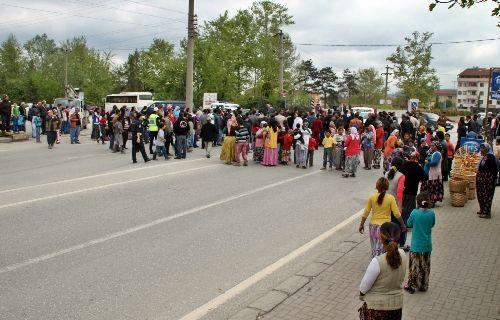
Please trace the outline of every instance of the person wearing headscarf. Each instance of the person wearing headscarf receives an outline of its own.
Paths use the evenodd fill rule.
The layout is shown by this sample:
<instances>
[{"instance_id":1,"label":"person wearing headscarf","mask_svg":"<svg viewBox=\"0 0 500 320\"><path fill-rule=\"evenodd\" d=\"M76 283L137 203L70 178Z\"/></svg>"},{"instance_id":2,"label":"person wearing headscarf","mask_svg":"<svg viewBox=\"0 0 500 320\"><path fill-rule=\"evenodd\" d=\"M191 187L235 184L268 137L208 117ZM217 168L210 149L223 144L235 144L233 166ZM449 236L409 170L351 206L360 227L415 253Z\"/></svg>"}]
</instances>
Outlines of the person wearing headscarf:
<instances>
[{"instance_id":1,"label":"person wearing headscarf","mask_svg":"<svg viewBox=\"0 0 500 320\"><path fill-rule=\"evenodd\" d=\"M373 125L367 125L369 126L365 126L365 131L362 136L362 138L361 147L363 151L364 167L365 170L371 170L372 167L374 148L376 140L375 130Z\"/></svg>"},{"instance_id":2,"label":"person wearing headscarf","mask_svg":"<svg viewBox=\"0 0 500 320\"><path fill-rule=\"evenodd\" d=\"M491 146L487 143L482 143L480 146L480 151L482 158L478 166L476 178L476 187L477 197L480 209L478 213L480 218L491 218L491 208L495 190L496 180L498 173L498 169L495 157L491 152Z\"/></svg>"},{"instance_id":3,"label":"person wearing headscarf","mask_svg":"<svg viewBox=\"0 0 500 320\"><path fill-rule=\"evenodd\" d=\"M391 161L391 155L396 147L396 143L398 140L399 135L399 131L398 129L394 129L389 137L385 143L384 154L384 164L383 162L384 168L384 173L388 171L390 167Z\"/></svg>"},{"instance_id":4,"label":"person wearing headscarf","mask_svg":"<svg viewBox=\"0 0 500 320\"><path fill-rule=\"evenodd\" d=\"M294 137L296 144L296 163L297 161L296 168L302 167L304 169L306 169L309 141L312 133L308 126L309 125L307 121L303 121L303 128L298 132L294 132Z\"/></svg>"},{"instance_id":5,"label":"person wearing headscarf","mask_svg":"<svg viewBox=\"0 0 500 320\"><path fill-rule=\"evenodd\" d=\"M428 176L428 180L423 182L421 186L421 192L427 191L430 201L433 205L434 203L443 201L444 191L442 179L441 166L442 157L439 148L440 142L436 140L433 140L430 145L430 147L427 158L425 162L424 170L427 176Z\"/></svg>"},{"instance_id":6,"label":"person wearing headscarf","mask_svg":"<svg viewBox=\"0 0 500 320\"><path fill-rule=\"evenodd\" d=\"M345 165L345 172L343 175L344 178L355 177L358 165L360 164L359 155L361 151L360 144L360 138L356 127L350 127L350 134L346 136L345 147L346 162Z\"/></svg>"},{"instance_id":7,"label":"person wearing headscarf","mask_svg":"<svg viewBox=\"0 0 500 320\"><path fill-rule=\"evenodd\" d=\"M336 133L334 134L333 159L334 165L337 171L339 171L343 170L344 165L343 161L344 157L344 150L345 139L344 128L341 126L339 126Z\"/></svg>"},{"instance_id":8,"label":"person wearing headscarf","mask_svg":"<svg viewBox=\"0 0 500 320\"><path fill-rule=\"evenodd\" d=\"M264 141L264 154L262 162L262 165L267 166L276 166L278 163L278 148L277 141L279 129L277 121L273 118L270 122L268 129L263 133Z\"/></svg>"},{"instance_id":9,"label":"person wearing headscarf","mask_svg":"<svg viewBox=\"0 0 500 320\"><path fill-rule=\"evenodd\" d=\"M235 142L236 144L235 132L238 124L234 122L229 119L227 127L224 127L223 131L225 135L220 156L220 160L224 161L226 164L230 164L235 161Z\"/></svg>"},{"instance_id":10,"label":"person wearing headscarf","mask_svg":"<svg viewBox=\"0 0 500 320\"><path fill-rule=\"evenodd\" d=\"M382 122L377 120L375 123L376 129L375 134L375 138L374 155L373 166L375 169L379 169L381 164L382 154L382 150L384 142L384 131L383 124Z\"/></svg>"},{"instance_id":11,"label":"person wearing headscarf","mask_svg":"<svg viewBox=\"0 0 500 320\"><path fill-rule=\"evenodd\" d=\"M263 158L264 150L264 141L263 132L267 130L267 126L268 126L266 121L261 121L260 124L260 128L256 131L255 136L255 143L253 155L253 160L256 162L261 162Z\"/></svg>"}]
</instances>

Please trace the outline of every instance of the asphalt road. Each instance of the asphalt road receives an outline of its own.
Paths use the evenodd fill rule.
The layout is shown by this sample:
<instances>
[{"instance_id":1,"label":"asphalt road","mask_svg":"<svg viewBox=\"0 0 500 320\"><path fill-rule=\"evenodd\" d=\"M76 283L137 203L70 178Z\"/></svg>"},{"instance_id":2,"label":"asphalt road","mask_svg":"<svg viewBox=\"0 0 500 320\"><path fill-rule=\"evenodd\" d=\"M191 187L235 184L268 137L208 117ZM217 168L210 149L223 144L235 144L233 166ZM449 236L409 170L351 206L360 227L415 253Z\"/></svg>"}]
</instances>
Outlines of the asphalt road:
<instances>
[{"instance_id":1,"label":"asphalt road","mask_svg":"<svg viewBox=\"0 0 500 320\"><path fill-rule=\"evenodd\" d=\"M337 172L319 171L322 155L321 148L315 155L315 166L306 170L289 167L268 168L252 164L248 168L222 165L217 156L207 160L199 149L187 155L189 159L132 164L130 154L111 154L107 148L83 137L81 145L70 145L66 136L53 150L32 141L0 145L0 273L0 319L177 319L236 285L342 221L362 208L367 197L373 191L377 172L361 170L356 179L343 179ZM236 310L227 305L208 317L222 320ZM252 292L242 292L240 301L252 296ZM286 276L287 268L283 268L281 276Z\"/></svg>"}]
</instances>

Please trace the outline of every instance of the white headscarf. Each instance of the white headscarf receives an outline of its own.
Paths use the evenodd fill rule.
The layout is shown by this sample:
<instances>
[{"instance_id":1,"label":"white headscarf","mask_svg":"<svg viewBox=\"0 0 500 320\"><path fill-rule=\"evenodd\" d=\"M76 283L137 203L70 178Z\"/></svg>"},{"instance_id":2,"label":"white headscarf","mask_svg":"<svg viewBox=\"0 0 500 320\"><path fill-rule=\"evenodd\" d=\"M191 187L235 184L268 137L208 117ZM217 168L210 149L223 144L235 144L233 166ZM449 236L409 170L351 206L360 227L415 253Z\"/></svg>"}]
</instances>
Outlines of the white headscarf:
<instances>
[{"instance_id":1,"label":"white headscarf","mask_svg":"<svg viewBox=\"0 0 500 320\"><path fill-rule=\"evenodd\" d=\"M350 135L352 139L358 140L359 138L358 132L357 128L353 126L353 127L350 128Z\"/></svg>"}]
</instances>

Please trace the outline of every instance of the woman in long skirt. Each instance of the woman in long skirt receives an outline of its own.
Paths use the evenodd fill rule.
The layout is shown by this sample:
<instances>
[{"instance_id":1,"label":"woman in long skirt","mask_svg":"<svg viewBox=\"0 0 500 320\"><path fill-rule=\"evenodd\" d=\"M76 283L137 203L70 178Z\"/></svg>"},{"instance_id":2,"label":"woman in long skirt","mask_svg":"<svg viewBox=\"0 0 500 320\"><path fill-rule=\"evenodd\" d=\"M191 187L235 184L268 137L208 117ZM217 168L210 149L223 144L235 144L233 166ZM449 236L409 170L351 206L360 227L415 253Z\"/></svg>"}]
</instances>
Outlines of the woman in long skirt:
<instances>
[{"instance_id":1,"label":"woman in long skirt","mask_svg":"<svg viewBox=\"0 0 500 320\"><path fill-rule=\"evenodd\" d=\"M393 195L386 194L389 188L389 181L384 177L382 177L377 180L376 186L377 192L371 195L368 200L359 227L359 232L364 234L364 224L371 213L371 217L369 225L369 232L371 247L371 252L372 258L384 253L380 235L380 228L383 223L391 221L391 212L400 223L402 229L406 230L405 224L401 217L400 211Z\"/></svg>"},{"instance_id":2,"label":"woman in long skirt","mask_svg":"<svg viewBox=\"0 0 500 320\"><path fill-rule=\"evenodd\" d=\"M430 201L433 205L434 203L443 201L444 191L441 172L441 154L438 148L439 143L437 140L433 140L430 145L429 154L427 158L425 163L424 170L428 177L427 181L422 182L421 191L427 192Z\"/></svg>"},{"instance_id":3,"label":"woman in long skirt","mask_svg":"<svg viewBox=\"0 0 500 320\"><path fill-rule=\"evenodd\" d=\"M264 138L265 144L264 154L262 164L265 166L276 166L278 163L278 147L277 143L278 131L278 127L277 123L274 119L270 121L270 124L267 130L264 134Z\"/></svg>"},{"instance_id":4,"label":"woman in long skirt","mask_svg":"<svg viewBox=\"0 0 500 320\"><path fill-rule=\"evenodd\" d=\"M343 152L345 140L344 128L341 126L337 129L337 133L334 135L333 161L335 168L339 171L344 169L343 158Z\"/></svg>"},{"instance_id":5,"label":"woman in long skirt","mask_svg":"<svg viewBox=\"0 0 500 320\"><path fill-rule=\"evenodd\" d=\"M267 129L267 123L264 121L262 121L259 130L256 132L255 137L255 145L253 155L253 160L256 162L260 162L263 160L264 150L264 139L263 134Z\"/></svg>"},{"instance_id":6,"label":"woman in long skirt","mask_svg":"<svg viewBox=\"0 0 500 320\"><path fill-rule=\"evenodd\" d=\"M235 136L234 130L235 132L235 127L231 126L227 134L224 138L224 139L220 156L220 160L224 161L226 164L230 164L235 161L235 145L236 141Z\"/></svg>"},{"instance_id":7,"label":"woman in long skirt","mask_svg":"<svg viewBox=\"0 0 500 320\"><path fill-rule=\"evenodd\" d=\"M490 153L490 147L488 143L484 143L480 145L481 156L483 156L479 164L476 179L477 198L479 203L480 211L477 212L480 218L491 218L491 209L493 197L494 197L496 181L498 172L495 156Z\"/></svg>"},{"instance_id":8,"label":"woman in long skirt","mask_svg":"<svg viewBox=\"0 0 500 320\"><path fill-rule=\"evenodd\" d=\"M350 127L350 134L346 137L345 146L345 153L346 157L345 168L345 172L343 175L344 178L355 177L358 165L360 164L359 155L361 151L360 144L360 138L357 131L356 127Z\"/></svg>"}]
</instances>

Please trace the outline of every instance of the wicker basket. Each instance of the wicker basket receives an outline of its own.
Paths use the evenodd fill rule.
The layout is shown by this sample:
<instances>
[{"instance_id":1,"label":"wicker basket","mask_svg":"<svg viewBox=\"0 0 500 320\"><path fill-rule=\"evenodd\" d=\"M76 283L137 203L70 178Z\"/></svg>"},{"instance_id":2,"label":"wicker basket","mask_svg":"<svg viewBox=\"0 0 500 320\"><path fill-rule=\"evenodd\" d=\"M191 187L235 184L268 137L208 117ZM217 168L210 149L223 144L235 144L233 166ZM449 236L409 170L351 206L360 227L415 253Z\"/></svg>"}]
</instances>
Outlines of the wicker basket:
<instances>
[{"instance_id":1,"label":"wicker basket","mask_svg":"<svg viewBox=\"0 0 500 320\"><path fill-rule=\"evenodd\" d=\"M467 189L467 185L468 185L467 181L455 179L455 177L453 177L453 178L449 180L449 191L452 193L460 193L465 194L465 193Z\"/></svg>"},{"instance_id":2,"label":"wicker basket","mask_svg":"<svg viewBox=\"0 0 500 320\"><path fill-rule=\"evenodd\" d=\"M474 200L476 197L476 189L471 189L469 188L467 192L468 199L470 200Z\"/></svg>"},{"instance_id":3,"label":"wicker basket","mask_svg":"<svg viewBox=\"0 0 500 320\"><path fill-rule=\"evenodd\" d=\"M476 177L476 173L474 172L465 172L463 175L465 180L469 181L470 182L474 181L475 183Z\"/></svg>"},{"instance_id":4,"label":"wicker basket","mask_svg":"<svg viewBox=\"0 0 500 320\"><path fill-rule=\"evenodd\" d=\"M476 189L476 180L471 181L470 179L468 182L468 188L471 189Z\"/></svg>"},{"instance_id":5,"label":"wicker basket","mask_svg":"<svg viewBox=\"0 0 500 320\"><path fill-rule=\"evenodd\" d=\"M461 193L452 192L451 191L450 196L451 205L455 207L464 207L467 201L467 194Z\"/></svg>"}]
</instances>

